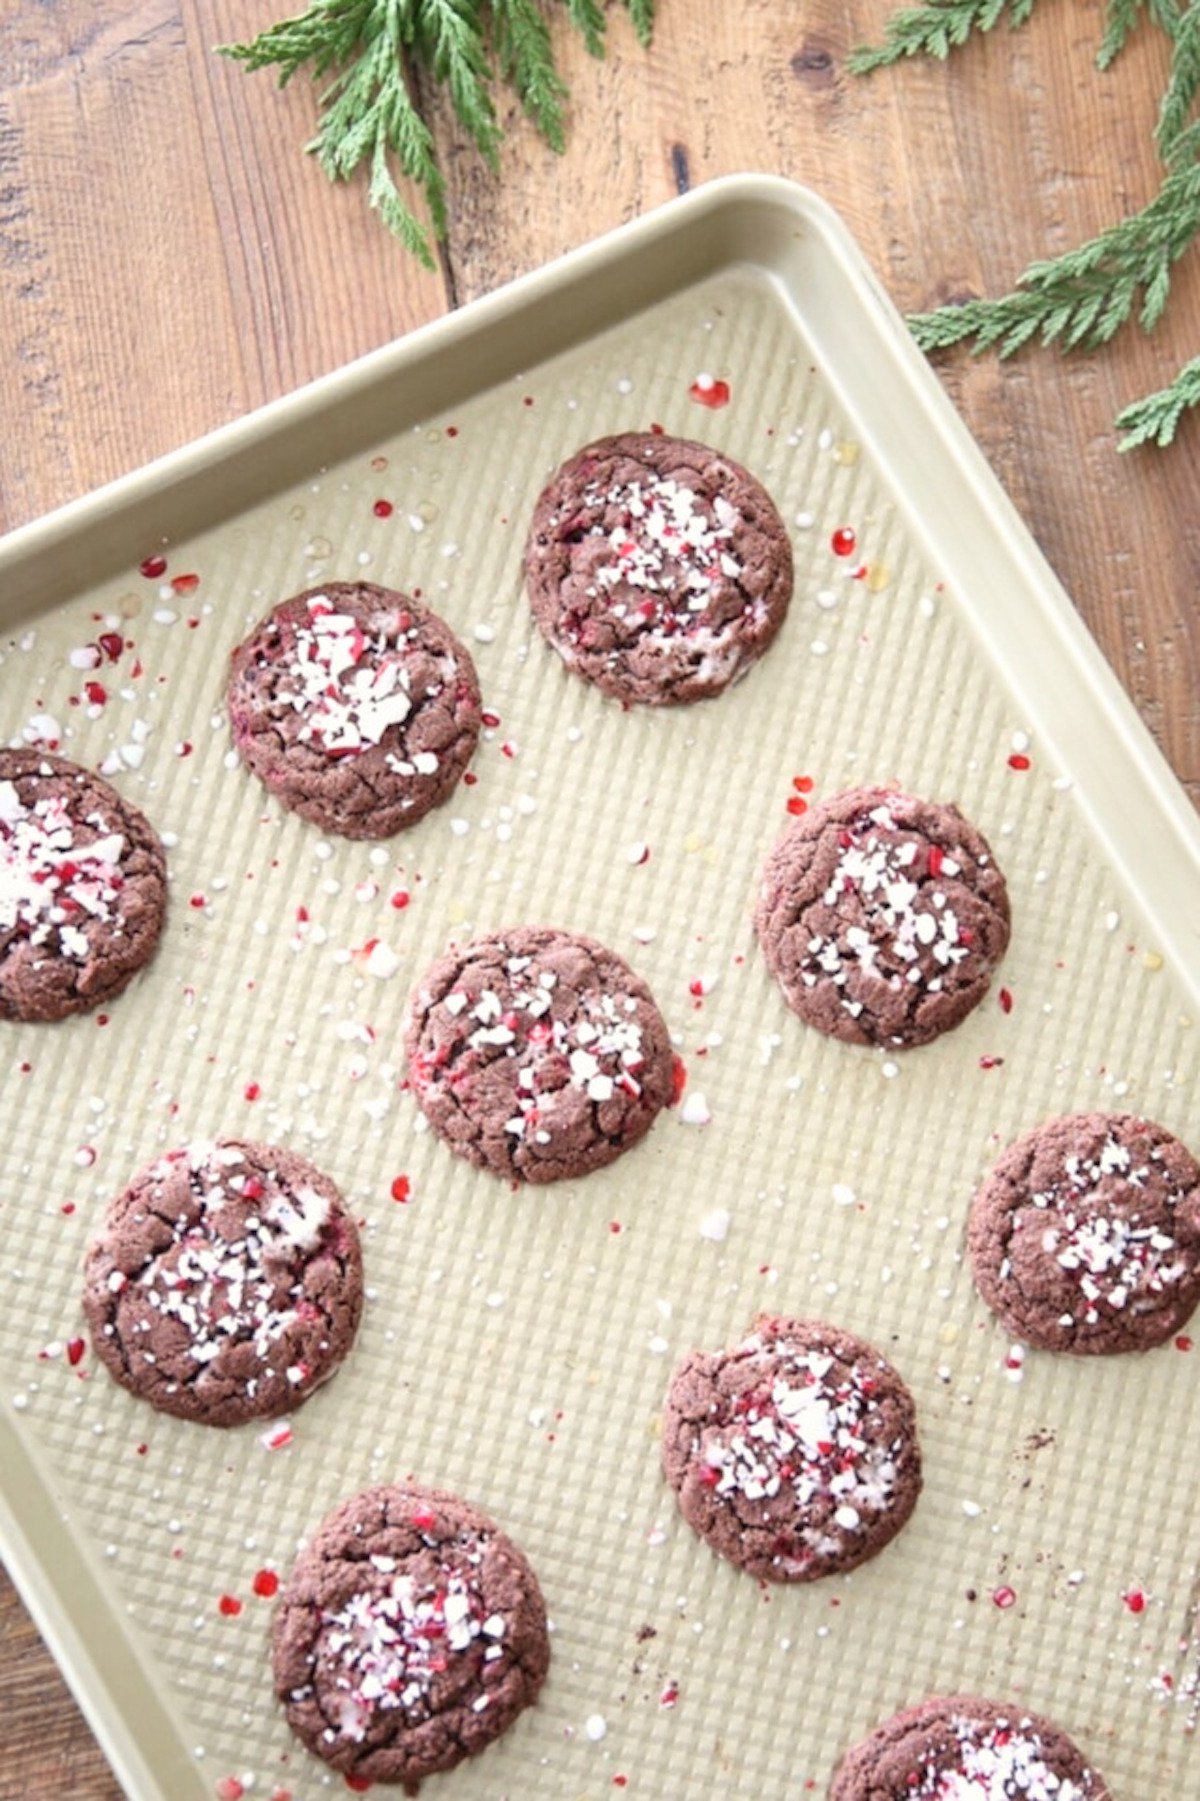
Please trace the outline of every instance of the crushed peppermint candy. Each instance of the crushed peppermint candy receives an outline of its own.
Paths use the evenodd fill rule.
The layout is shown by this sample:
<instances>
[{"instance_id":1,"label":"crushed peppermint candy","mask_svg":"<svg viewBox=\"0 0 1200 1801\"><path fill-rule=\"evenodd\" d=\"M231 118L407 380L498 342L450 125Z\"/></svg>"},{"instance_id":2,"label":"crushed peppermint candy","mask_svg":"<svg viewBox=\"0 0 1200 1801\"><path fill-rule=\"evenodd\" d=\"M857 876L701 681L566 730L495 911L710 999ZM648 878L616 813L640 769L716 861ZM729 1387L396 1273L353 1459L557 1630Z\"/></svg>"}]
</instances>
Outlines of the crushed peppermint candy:
<instances>
[{"instance_id":1,"label":"crushed peppermint candy","mask_svg":"<svg viewBox=\"0 0 1200 1801\"><path fill-rule=\"evenodd\" d=\"M837 911L848 895L859 898L864 919L833 933L816 931L808 938L800 979L810 989L825 979L844 991L841 1006L854 1019L864 1011L864 1002L853 994L851 972L861 972L897 987L906 982L932 994L942 991L946 973L971 955L970 934L964 934L941 880L962 874L960 862L936 844L924 849L885 800L839 832L839 855L822 898L823 907Z\"/></svg>"},{"instance_id":2,"label":"crushed peppermint candy","mask_svg":"<svg viewBox=\"0 0 1200 1801\"><path fill-rule=\"evenodd\" d=\"M482 1560L483 1540L454 1563L443 1563L437 1574L418 1578L386 1556L369 1560L378 1572L389 1578L384 1586L356 1591L338 1610L324 1611L311 1658L323 1670L322 1705L334 1723L324 1734L331 1742L337 1735L361 1743L378 1714L399 1712L408 1727L429 1719L438 1713L440 1680L465 1653L475 1661L491 1661L500 1656L507 1625L503 1615L488 1610L476 1572ZM312 1689L293 1689L292 1700L305 1701Z\"/></svg>"},{"instance_id":3,"label":"crushed peppermint candy","mask_svg":"<svg viewBox=\"0 0 1200 1801\"><path fill-rule=\"evenodd\" d=\"M770 1562L786 1580L804 1576L819 1560L840 1558L894 1506L901 1481L902 1438L880 1438L880 1391L888 1366L866 1354L854 1358L817 1338L790 1336L784 1331L774 1334L755 1331L725 1360L726 1371L736 1371L736 1386L722 1389L692 1441L691 1466L699 1483L740 1513L740 1503L771 1503L785 1495L791 1504L785 1512L770 1506L767 1517L779 1528Z\"/></svg>"},{"instance_id":4,"label":"crushed peppermint candy","mask_svg":"<svg viewBox=\"0 0 1200 1801\"><path fill-rule=\"evenodd\" d=\"M722 493L707 499L686 483L648 470L643 478L585 490L581 501L595 521L579 529L590 550L585 563L590 600L608 593L610 615L627 630L664 645L679 637L711 634L714 652L722 649L738 630L739 618L715 626L704 617L712 601L738 582L744 570L732 547L739 514ZM561 626L568 639L588 628L568 614Z\"/></svg>"},{"instance_id":5,"label":"crushed peppermint candy","mask_svg":"<svg viewBox=\"0 0 1200 1801\"><path fill-rule=\"evenodd\" d=\"M401 609L382 610L367 621L336 609L327 597L318 593L307 600L308 621L295 626L289 666L292 679L284 698L303 718L299 740L315 742L328 756L353 756L381 743L390 729L402 726L421 698L412 692L413 647L420 641L417 624ZM436 754L426 749L407 759L394 753L397 774L430 776L439 767ZM458 675L455 659L445 652L435 659L440 684L452 688Z\"/></svg>"},{"instance_id":6,"label":"crushed peppermint candy","mask_svg":"<svg viewBox=\"0 0 1200 1801\"><path fill-rule=\"evenodd\" d=\"M954 1763L947 1765L947 1749L927 1750L909 1782L913 1801L1085 1801L1096 1792L1090 1772L1085 1770L1081 1782L1059 1773L1046 1758L1041 1737L1028 1719L1011 1723L1005 1719L987 1723L965 1716L956 1716L949 1722L958 1746Z\"/></svg>"},{"instance_id":7,"label":"crushed peppermint candy","mask_svg":"<svg viewBox=\"0 0 1200 1801\"><path fill-rule=\"evenodd\" d=\"M116 916L124 880L119 864L127 846L122 833L105 830L105 822L97 811L88 815L85 822L96 834L88 841L81 841L79 827L62 795L49 794L26 804L12 780L0 780L0 932L24 938L36 945L52 944L59 955L82 964L90 955L86 926L93 921L109 925Z\"/></svg>"}]
</instances>

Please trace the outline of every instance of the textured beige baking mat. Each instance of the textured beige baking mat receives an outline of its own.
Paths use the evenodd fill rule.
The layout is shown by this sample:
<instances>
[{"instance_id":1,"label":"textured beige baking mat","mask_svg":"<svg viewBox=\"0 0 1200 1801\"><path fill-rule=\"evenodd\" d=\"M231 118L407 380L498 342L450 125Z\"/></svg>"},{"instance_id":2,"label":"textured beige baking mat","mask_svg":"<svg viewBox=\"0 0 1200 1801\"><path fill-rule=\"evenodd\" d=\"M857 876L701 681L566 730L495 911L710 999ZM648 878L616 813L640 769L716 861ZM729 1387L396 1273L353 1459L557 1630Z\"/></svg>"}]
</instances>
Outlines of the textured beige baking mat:
<instances>
[{"instance_id":1,"label":"textured beige baking mat","mask_svg":"<svg viewBox=\"0 0 1200 1801\"><path fill-rule=\"evenodd\" d=\"M45 1485L81 1558L77 1604L62 1569L24 1575L69 1636L76 1604L162 1706L166 1727L130 1794L313 1798L345 1787L297 1746L273 1705L268 1662L271 1582L329 1506L360 1486L411 1474L481 1502L527 1549L554 1623L552 1672L540 1704L485 1756L429 1784L430 1797L789 1801L824 1789L840 1752L890 1711L935 1691L966 1688L1027 1703L1060 1719L1125 1801L1177 1801L1200 1792L1192 1592L1198 1547L1200 1334L1138 1359L1019 1359L971 1289L963 1232L971 1190L1005 1141L1059 1110L1133 1108L1200 1138L1191 975L1142 911L1174 878L1101 845L1063 749L1083 677L1064 661L1057 718L999 676L973 584L950 581L936 548L960 503L937 444L901 496L874 457L867 396L857 414L837 397L838 371L806 335L805 291L745 254L544 363L526 341L523 372L392 435L375 433L325 468L310 420L305 476L215 529L161 547L145 504L121 574L24 619L4 639L0 736L48 741L107 771L166 836L172 877L169 925L156 962L106 1013L47 1029L4 1027L0 1348L13 1481ZM281 1430L207 1431L156 1415L110 1383L81 1339L80 1262L108 1197L164 1147L224 1132L292 1144L336 1178L363 1227L369 1301L357 1346L340 1373ZM519 577L522 540L537 492L560 459L595 435L654 424L725 448L766 482L793 534L797 591L778 645L734 692L686 710L625 712L568 674L532 628ZM586 1181L519 1193L453 1159L403 1091L399 1025L409 985L448 941L522 920L594 933L626 956L653 987L687 1067L687 1105L664 1114L641 1149ZM733 1340L761 1308L826 1318L870 1337L896 1362L917 1400L927 1484L912 1523L880 1558L844 1580L769 1590L722 1564L683 1526L658 1470L663 1389L682 1352ZM827 1042L787 1012L757 953L749 921L760 863L792 812L849 784L890 781L958 803L990 838L1012 891L1013 943L987 1003L933 1048L891 1057ZM378 847L335 841L282 812L235 762L222 704L228 651L277 599L324 580L356 577L423 592L473 650L490 719L466 786L414 831ZM74 1677L109 1740L138 1742L138 1720L112 1721L80 1666ZM778 233L835 229L775 191ZM705 406L692 390L701 375L729 384L728 405ZM1011 589L1010 607L1034 629L1037 595ZM331 390L343 450L355 423ZM137 570L161 548L165 574Z\"/></svg>"}]
</instances>

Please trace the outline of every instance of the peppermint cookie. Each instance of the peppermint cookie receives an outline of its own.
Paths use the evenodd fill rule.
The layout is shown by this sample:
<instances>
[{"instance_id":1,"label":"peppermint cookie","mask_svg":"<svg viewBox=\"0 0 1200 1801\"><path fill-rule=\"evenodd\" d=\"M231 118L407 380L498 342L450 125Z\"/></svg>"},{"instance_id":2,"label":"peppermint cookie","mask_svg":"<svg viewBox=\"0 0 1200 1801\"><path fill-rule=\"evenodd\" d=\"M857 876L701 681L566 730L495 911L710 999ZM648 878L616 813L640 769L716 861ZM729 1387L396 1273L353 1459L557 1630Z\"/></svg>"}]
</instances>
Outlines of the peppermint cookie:
<instances>
[{"instance_id":1,"label":"peppermint cookie","mask_svg":"<svg viewBox=\"0 0 1200 1801\"><path fill-rule=\"evenodd\" d=\"M1038 1348L1081 1354L1108 1354L1161 1345L1183 1327L1200 1299L1200 1164L1164 1126L1131 1115L1093 1113L1053 1118L1008 1147L980 1188L972 1208L968 1240L977 1286L1011 1335Z\"/></svg>"},{"instance_id":2,"label":"peppermint cookie","mask_svg":"<svg viewBox=\"0 0 1200 1801\"><path fill-rule=\"evenodd\" d=\"M330 1513L301 1553L284 1590L272 1632L275 1690L293 1730L309 1750L351 1779L402 1783L411 1794L421 1780L484 1750L536 1699L549 1665L546 1611L536 1577L523 1554L480 1510L445 1492L409 1485L376 1487L357 1494Z\"/></svg>"},{"instance_id":3,"label":"peppermint cookie","mask_svg":"<svg viewBox=\"0 0 1200 1801\"><path fill-rule=\"evenodd\" d=\"M609 1163L644 1136L658 1112L672 1098L674 1062L667 1028L649 990L618 954L589 938L548 928L515 927L451 951L431 967L412 998L405 1038L409 1080L423 1113L451 1148L478 1166L516 1181L542 1183L584 1175Z\"/></svg>"},{"instance_id":4,"label":"peppermint cookie","mask_svg":"<svg viewBox=\"0 0 1200 1801\"><path fill-rule=\"evenodd\" d=\"M0 749L0 1018L30 1022L56 1020L94 1008L114 998L154 953L162 929L166 900L166 866L162 845L146 818L103 779L64 758L37 751Z\"/></svg>"},{"instance_id":5,"label":"peppermint cookie","mask_svg":"<svg viewBox=\"0 0 1200 1801\"><path fill-rule=\"evenodd\" d=\"M524 557L528 592L538 626L569 668L625 704L681 704L717 695L765 652L783 623L793 591L792 549L781 517L762 485L735 461L702 444L655 434L629 434L597 441L577 453L561 467L538 501Z\"/></svg>"},{"instance_id":6,"label":"peppermint cookie","mask_svg":"<svg viewBox=\"0 0 1200 1801\"><path fill-rule=\"evenodd\" d=\"M952 804L930 802L878 787L846 791L820 804L791 825L767 859L754 920L767 965L793 1011L820 1031L847 1042L901 1049L927 1044L958 1023L981 1002L1010 938L1010 913L1006 885L984 838Z\"/></svg>"},{"instance_id":7,"label":"peppermint cookie","mask_svg":"<svg viewBox=\"0 0 1200 1801\"><path fill-rule=\"evenodd\" d=\"M829 1790L829 1801L1004 1801L1110 1801L1109 1789L1066 1734L1051 1721L1017 1706L1007 1706L970 1696L936 1698L894 1716L844 1756Z\"/></svg>"},{"instance_id":8,"label":"peppermint cookie","mask_svg":"<svg viewBox=\"0 0 1200 1801\"><path fill-rule=\"evenodd\" d=\"M292 1151L241 1141L225 1140L172 1151L142 1170L112 1205L86 1261L84 1307L97 1353L118 1383L164 1412L208 1425L229 1426L290 1411L332 1374L353 1343L362 1307L363 1278L358 1234L332 1182Z\"/></svg>"},{"instance_id":9,"label":"peppermint cookie","mask_svg":"<svg viewBox=\"0 0 1200 1801\"><path fill-rule=\"evenodd\" d=\"M279 604L233 653L228 698L232 734L241 757L283 805L324 830L355 839L386 838L410 826L447 798L472 758L481 723L479 686L470 654L438 616L405 595L366 583L331 583Z\"/></svg>"},{"instance_id":10,"label":"peppermint cookie","mask_svg":"<svg viewBox=\"0 0 1200 1801\"><path fill-rule=\"evenodd\" d=\"M763 1316L743 1342L722 1353L691 1352L677 1369L668 1392L663 1424L663 1467L686 1521L718 1553L759 1578L782 1582L808 1581L851 1570L879 1552L904 1526L916 1503L922 1483L914 1404L898 1374L868 1342L821 1322Z\"/></svg>"}]
</instances>

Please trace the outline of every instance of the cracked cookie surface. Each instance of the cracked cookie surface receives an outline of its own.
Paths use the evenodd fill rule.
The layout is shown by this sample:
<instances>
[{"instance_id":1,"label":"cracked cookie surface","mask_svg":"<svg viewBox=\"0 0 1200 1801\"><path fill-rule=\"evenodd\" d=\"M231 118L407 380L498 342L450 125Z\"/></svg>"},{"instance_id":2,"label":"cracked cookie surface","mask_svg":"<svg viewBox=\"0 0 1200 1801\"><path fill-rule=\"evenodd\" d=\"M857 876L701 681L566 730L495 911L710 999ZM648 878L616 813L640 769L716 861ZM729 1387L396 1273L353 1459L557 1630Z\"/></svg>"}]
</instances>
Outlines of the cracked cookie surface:
<instances>
[{"instance_id":1,"label":"cracked cookie surface","mask_svg":"<svg viewBox=\"0 0 1200 1801\"><path fill-rule=\"evenodd\" d=\"M549 1665L546 1611L535 1574L523 1554L486 1514L452 1494L411 1484L375 1487L353 1496L328 1515L297 1558L273 1625L274 1686L293 1730L311 1751L347 1776L415 1787L421 1780L482 1751L536 1699Z\"/></svg>"},{"instance_id":2,"label":"cracked cookie surface","mask_svg":"<svg viewBox=\"0 0 1200 1801\"><path fill-rule=\"evenodd\" d=\"M447 624L427 608L403 594L367 583L328 583L279 604L234 651L227 694L233 739L243 760L285 807L326 831L353 838L387 838L413 825L449 796L474 754L481 723L480 692L472 658Z\"/></svg>"},{"instance_id":3,"label":"cracked cookie surface","mask_svg":"<svg viewBox=\"0 0 1200 1801\"><path fill-rule=\"evenodd\" d=\"M352 1344L362 1310L363 1278L358 1234L333 1183L295 1152L251 1142L225 1140L173 1150L146 1167L112 1203L86 1261L84 1307L97 1353L118 1383L164 1412L206 1424L228 1426L277 1416L295 1407L333 1373Z\"/></svg>"},{"instance_id":4,"label":"cracked cookie surface","mask_svg":"<svg viewBox=\"0 0 1200 1801\"><path fill-rule=\"evenodd\" d=\"M1001 1801L1111 1801L1106 1784L1063 1730L1042 1715L968 1695L938 1697L895 1715L845 1755L833 1778L828 1801Z\"/></svg>"},{"instance_id":5,"label":"cracked cookie surface","mask_svg":"<svg viewBox=\"0 0 1200 1801\"><path fill-rule=\"evenodd\" d=\"M478 1166L515 1181L539 1183L581 1176L608 1164L642 1137L673 1093L674 1062L667 1028L649 990L618 954L588 937L547 928L520 926L474 941L440 958L423 977L410 1003L405 1039L409 1080L423 1112L450 1147Z\"/></svg>"},{"instance_id":6,"label":"cracked cookie surface","mask_svg":"<svg viewBox=\"0 0 1200 1801\"><path fill-rule=\"evenodd\" d=\"M756 932L768 966L791 1009L814 1028L843 1041L898 1050L927 1044L963 1020L981 1001L1010 940L1010 911L1006 885L986 841L954 806L879 788L860 788L832 796L796 821L776 844L765 864L755 916Z\"/></svg>"},{"instance_id":7,"label":"cracked cookie surface","mask_svg":"<svg viewBox=\"0 0 1200 1801\"><path fill-rule=\"evenodd\" d=\"M742 1343L719 1353L693 1351L682 1361L671 1382L664 1411L662 1465L686 1521L716 1552L759 1578L781 1582L808 1581L853 1569L882 1550L909 1520L922 1486L914 1404L898 1373L869 1343L823 1322L763 1316Z\"/></svg>"},{"instance_id":8,"label":"cracked cookie surface","mask_svg":"<svg viewBox=\"0 0 1200 1801\"><path fill-rule=\"evenodd\" d=\"M1200 1166L1186 1147L1163 1126L1131 1115L1091 1113L1055 1117L1024 1136L1005 1151L981 1186L971 1209L968 1242L977 1287L1012 1336L1038 1348L1081 1354L1112 1354L1161 1345L1182 1328L1200 1301Z\"/></svg>"},{"instance_id":9,"label":"cracked cookie surface","mask_svg":"<svg viewBox=\"0 0 1200 1801\"><path fill-rule=\"evenodd\" d=\"M44 1023L93 1009L115 997L155 953L166 908L166 862L161 842L145 817L102 778L65 758L30 750L0 749L0 1018Z\"/></svg>"},{"instance_id":10,"label":"cracked cookie surface","mask_svg":"<svg viewBox=\"0 0 1200 1801\"><path fill-rule=\"evenodd\" d=\"M593 442L564 463L538 500L524 555L529 600L541 631L569 668L625 704L684 704L717 695L764 653L782 626L793 590L793 559L787 531L765 488L742 466L706 445L657 434L627 434Z\"/></svg>"}]
</instances>

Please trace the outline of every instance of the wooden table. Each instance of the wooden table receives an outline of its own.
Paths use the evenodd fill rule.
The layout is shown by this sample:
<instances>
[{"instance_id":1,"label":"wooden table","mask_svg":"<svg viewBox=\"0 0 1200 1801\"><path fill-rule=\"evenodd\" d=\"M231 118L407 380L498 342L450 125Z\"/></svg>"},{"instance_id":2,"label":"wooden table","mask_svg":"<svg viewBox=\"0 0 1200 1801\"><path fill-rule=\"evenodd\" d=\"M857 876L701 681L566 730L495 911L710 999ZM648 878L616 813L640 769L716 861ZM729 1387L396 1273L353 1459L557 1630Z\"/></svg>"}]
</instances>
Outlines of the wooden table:
<instances>
[{"instance_id":1,"label":"wooden table","mask_svg":"<svg viewBox=\"0 0 1200 1801\"><path fill-rule=\"evenodd\" d=\"M568 154L557 159L504 102L509 135L499 181L465 148L438 98L417 95L448 160L452 226L438 274L421 272L367 215L360 188L335 193L298 149L312 127L312 96L302 81L279 94L266 74L251 78L209 53L213 44L251 35L284 10L277 0L5 0L0 9L0 531L24 521L378 345L696 183L738 168L782 172L814 187L840 209L902 309L1003 290L1031 257L1064 248L1149 198L1159 177L1150 132L1167 61L1163 39L1146 27L1107 78L1090 67L1102 26L1099 0L1040 7L1027 30L972 45L947 67L917 63L861 81L842 73L847 48L879 31L884 1L662 0L653 53L639 50L625 14L613 15L608 60L598 64L562 29L556 37L575 101ZM956 357L941 367L948 388L1178 774L1200 803L1200 416L1186 423L1172 451L1118 458L1110 423L1121 404L1162 384L1200 345L1200 253L1181 264L1167 323L1151 340L1133 333L1098 358L1069 361L1037 351L1008 366ZM10 1586L0 1591L0 1801L113 1801L120 1793Z\"/></svg>"}]
</instances>

